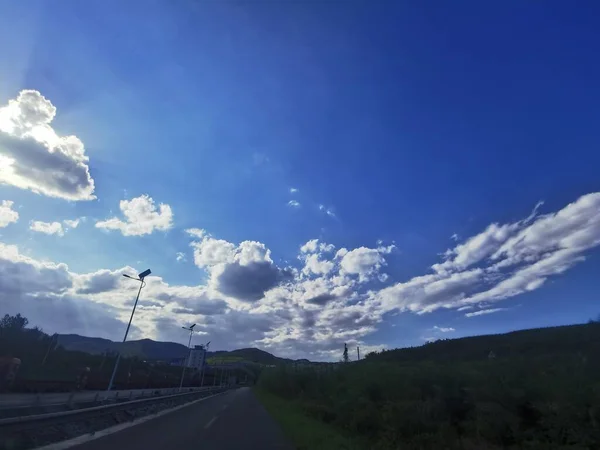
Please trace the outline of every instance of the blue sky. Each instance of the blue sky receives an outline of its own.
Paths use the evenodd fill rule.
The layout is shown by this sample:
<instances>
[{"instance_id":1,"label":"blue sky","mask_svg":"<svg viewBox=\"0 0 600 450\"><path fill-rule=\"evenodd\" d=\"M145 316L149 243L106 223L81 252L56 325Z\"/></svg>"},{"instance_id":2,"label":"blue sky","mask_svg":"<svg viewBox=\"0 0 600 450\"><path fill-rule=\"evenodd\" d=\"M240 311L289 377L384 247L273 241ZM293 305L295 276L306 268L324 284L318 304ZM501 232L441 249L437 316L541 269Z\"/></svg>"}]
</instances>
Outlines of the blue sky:
<instances>
[{"instance_id":1,"label":"blue sky","mask_svg":"<svg viewBox=\"0 0 600 450\"><path fill-rule=\"evenodd\" d=\"M72 332L119 339L131 307L132 286L119 275L150 267L154 274L144 292L147 303L136 313L134 335L185 342L179 323L198 322L201 335L218 348L257 346L284 355L336 360L345 341L371 349L422 344L425 340L586 321L600 313L594 301L599 265L600 223L598 127L600 96L600 34L595 23L600 7L591 1L570 9L564 2L525 3L435 2L424 5L395 2L210 2L184 1L0 2L0 202L0 263L10 276L0 296L10 312L22 311L47 331Z\"/></svg>"}]
</instances>

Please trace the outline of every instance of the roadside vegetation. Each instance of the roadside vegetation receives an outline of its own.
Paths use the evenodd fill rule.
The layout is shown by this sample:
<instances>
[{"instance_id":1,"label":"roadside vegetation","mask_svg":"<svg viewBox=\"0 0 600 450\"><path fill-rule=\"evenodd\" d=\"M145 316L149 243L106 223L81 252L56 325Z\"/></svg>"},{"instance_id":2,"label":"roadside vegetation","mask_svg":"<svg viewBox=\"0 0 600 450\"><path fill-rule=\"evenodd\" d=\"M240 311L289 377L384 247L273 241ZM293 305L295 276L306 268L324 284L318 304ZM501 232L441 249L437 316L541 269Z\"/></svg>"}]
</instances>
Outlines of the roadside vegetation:
<instances>
[{"instance_id":1,"label":"roadside vegetation","mask_svg":"<svg viewBox=\"0 0 600 450\"><path fill-rule=\"evenodd\" d=\"M115 364L117 353L112 351L101 354L92 354L81 351L69 351L58 345L56 337L47 334L37 327L28 327L28 319L18 314L14 316L8 315L0 318L0 392L65 392L84 389L97 390L106 389ZM181 379L182 367L158 364L135 357L122 356L114 382L114 389L161 388L178 387ZM199 371L186 370L185 375L184 386L199 386L201 382ZM7 382L7 361L14 358L20 359L20 365L13 380ZM221 371L207 370L204 377L204 385L211 385L220 382Z\"/></svg>"},{"instance_id":2,"label":"roadside vegetation","mask_svg":"<svg viewBox=\"0 0 600 450\"><path fill-rule=\"evenodd\" d=\"M600 449L600 324L592 322L585 325L532 330L504 335L442 341L415 348L394 350L370 355L360 362L334 364L327 366L282 366L262 371L256 391L267 406L276 411L273 415L300 448L351 448L421 450L433 449L464 450L507 449ZM328 446L306 446L307 434L315 430L345 437L344 444L335 444L331 438Z\"/></svg>"},{"instance_id":3,"label":"roadside vegetation","mask_svg":"<svg viewBox=\"0 0 600 450\"><path fill-rule=\"evenodd\" d=\"M255 388L254 392L270 414L277 420L286 436L294 443L296 450L360 450L364 448L356 437L348 437L343 430L332 427L318 418L304 413L302 402L295 400L286 400L263 389Z\"/></svg>"}]
</instances>

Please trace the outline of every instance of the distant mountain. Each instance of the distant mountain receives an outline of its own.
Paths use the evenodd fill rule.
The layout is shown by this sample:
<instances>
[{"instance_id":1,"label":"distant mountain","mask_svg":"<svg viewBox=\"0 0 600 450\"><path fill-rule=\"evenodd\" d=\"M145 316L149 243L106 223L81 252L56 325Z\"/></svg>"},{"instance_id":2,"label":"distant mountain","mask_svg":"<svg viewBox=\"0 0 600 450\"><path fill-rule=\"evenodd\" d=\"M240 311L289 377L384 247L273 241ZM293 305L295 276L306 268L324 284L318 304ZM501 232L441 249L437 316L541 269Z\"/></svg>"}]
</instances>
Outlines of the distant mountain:
<instances>
[{"instance_id":1,"label":"distant mountain","mask_svg":"<svg viewBox=\"0 0 600 450\"><path fill-rule=\"evenodd\" d=\"M116 352L121 351L124 356L135 356L147 360L168 360L182 358L187 354L187 347L179 343L154 341L150 339L134 340L123 343L111 341L107 339L90 337L73 334L60 334L57 343L67 350L84 352L94 354L101 354L105 352ZM247 361L262 364L274 364L293 360L281 358L262 350L255 348L246 348L230 351L224 351L208 352L207 358L228 360Z\"/></svg>"}]
</instances>

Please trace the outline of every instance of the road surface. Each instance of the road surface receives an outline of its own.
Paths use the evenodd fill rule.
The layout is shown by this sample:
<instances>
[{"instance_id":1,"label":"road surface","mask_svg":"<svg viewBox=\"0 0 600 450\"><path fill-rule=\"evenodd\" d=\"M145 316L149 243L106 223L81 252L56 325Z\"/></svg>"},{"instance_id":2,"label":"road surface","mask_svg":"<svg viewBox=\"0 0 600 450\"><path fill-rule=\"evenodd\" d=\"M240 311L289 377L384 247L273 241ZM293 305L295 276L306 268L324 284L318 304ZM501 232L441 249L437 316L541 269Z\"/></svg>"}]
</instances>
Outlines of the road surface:
<instances>
[{"instance_id":1,"label":"road surface","mask_svg":"<svg viewBox=\"0 0 600 450\"><path fill-rule=\"evenodd\" d=\"M279 427L256 398L250 388L244 387L215 396L129 428L85 443L72 448L72 450L114 450L118 449L137 450L160 450L183 449L221 450L255 449L266 450L292 450L293 446L286 440Z\"/></svg>"}]
</instances>

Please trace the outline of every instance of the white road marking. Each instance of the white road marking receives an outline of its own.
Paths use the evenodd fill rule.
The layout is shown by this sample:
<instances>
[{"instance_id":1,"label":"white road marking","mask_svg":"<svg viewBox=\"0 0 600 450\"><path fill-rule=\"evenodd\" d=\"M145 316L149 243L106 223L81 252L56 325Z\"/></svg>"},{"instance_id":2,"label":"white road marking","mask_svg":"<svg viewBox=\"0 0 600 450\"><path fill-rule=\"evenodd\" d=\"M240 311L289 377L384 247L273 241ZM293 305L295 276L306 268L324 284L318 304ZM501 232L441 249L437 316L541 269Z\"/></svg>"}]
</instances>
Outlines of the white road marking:
<instances>
[{"instance_id":1,"label":"white road marking","mask_svg":"<svg viewBox=\"0 0 600 450\"><path fill-rule=\"evenodd\" d=\"M217 420L217 416L214 417L206 424L204 428L207 429Z\"/></svg>"},{"instance_id":2,"label":"white road marking","mask_svg":"<svg viewBox=\"0 0 600 450\"><path fill-rule=\"evenodd\" d=\"M142 417L137 419L132 422L128 422L117 425L98 431L95 433L82 435L68 440L55 443L43 447L39 447L35 450L65 450L80 444L94 440L120 431L133 426L137 425L162 416L180 409L203 401L213 397L227 393L228 392L223 392L180 405L173 408L161 411L155 414Z\"/></svg>"}]
</instances>

